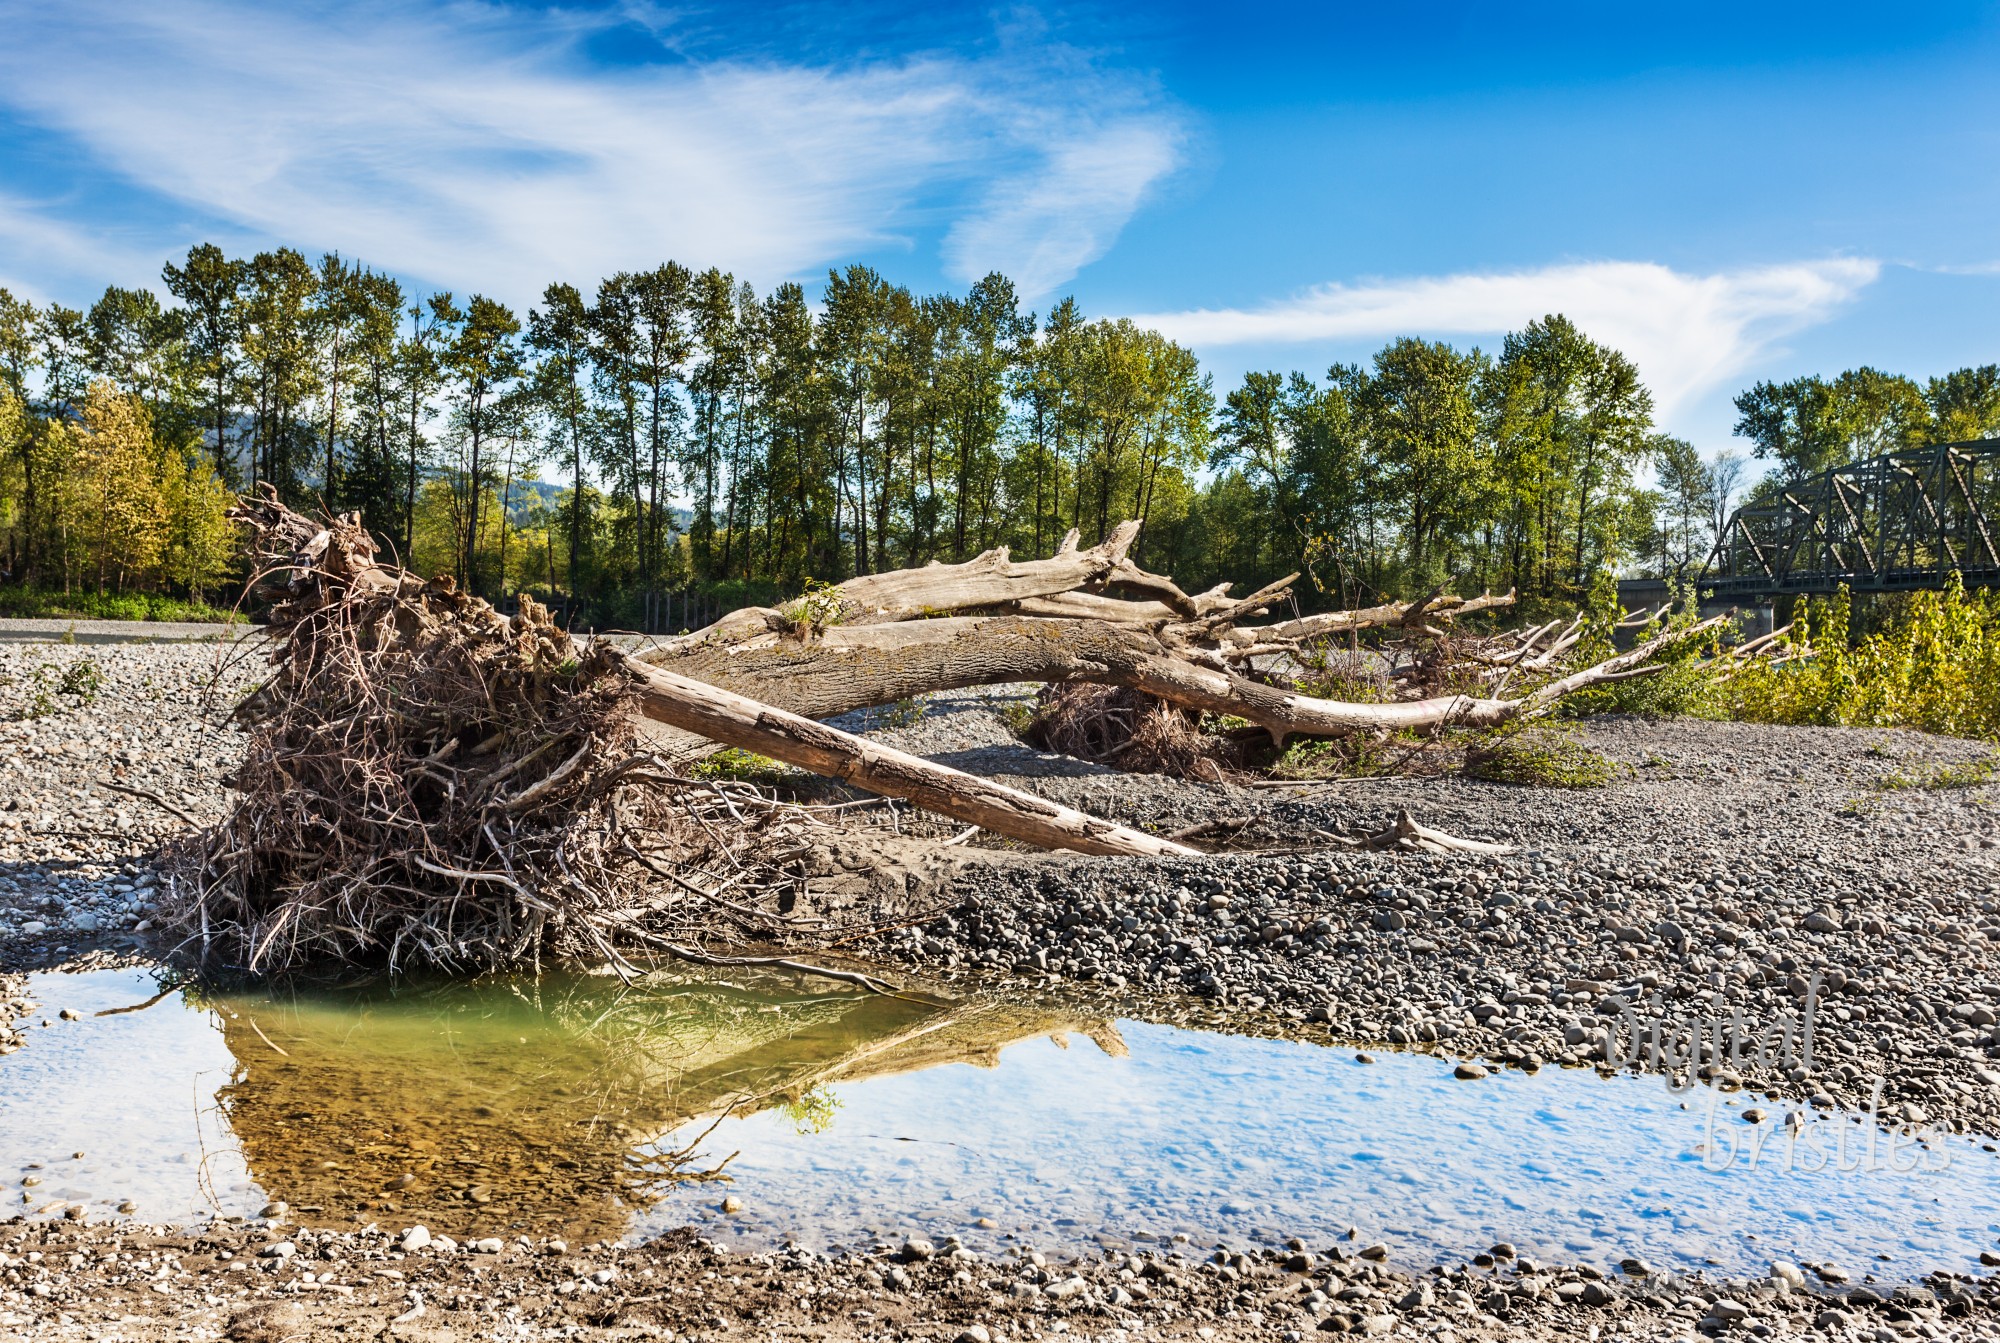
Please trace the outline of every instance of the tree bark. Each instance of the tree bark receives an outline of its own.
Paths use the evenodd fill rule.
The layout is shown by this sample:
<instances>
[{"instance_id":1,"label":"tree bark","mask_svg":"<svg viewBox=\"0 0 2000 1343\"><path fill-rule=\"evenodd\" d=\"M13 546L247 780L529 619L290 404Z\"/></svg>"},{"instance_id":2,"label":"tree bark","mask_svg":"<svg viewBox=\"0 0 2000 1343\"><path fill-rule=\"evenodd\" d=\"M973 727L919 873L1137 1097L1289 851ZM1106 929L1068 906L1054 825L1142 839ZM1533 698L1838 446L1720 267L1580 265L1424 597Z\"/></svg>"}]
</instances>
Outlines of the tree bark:
<instances>
[{"instance_id":1,"label":"tree bark","mask_svg":"<svg viewBox=\"0 0 2000 1343\"><path fill-rule=\"evenodd\" d=\"M1240 717L1268 731L1277 745L1294 735L1340 737L1362 731L1439 729L1448 726L1495 726L1546 708L1567 693L1640 673L1640 664L1669 644L1716 626L1713 620L1684 633L1660 636L1632 651L1515 700L1460 695L1377 703L1322 699L1280 689L1217 665L1198 664L1164 632L1128 623L1013 616L943 618L879 626L833 627L809 641L772 633L733 644L688 641L641 655L638 661L811 718L823 718L937 691L995 684L1081 680L1125 686L1203 712ZM708 749L694 739L656 741L667 754L686 759Z\"/></svg>"},{"instance_id":2,"label":"tree bark","mask_svg":"<svg viewBox=\"0 0 2000 1343\"><path fill-rule=\"evenodd\" d=\"M903 798L925 808L1002 835L1046 847L1107 856L1195 855L1195 850L879 744L689 677L627 659L625 665L640 687L639 707L646 716L732 747L752 751L881 794Z\"/></svg>"}]
</instances>

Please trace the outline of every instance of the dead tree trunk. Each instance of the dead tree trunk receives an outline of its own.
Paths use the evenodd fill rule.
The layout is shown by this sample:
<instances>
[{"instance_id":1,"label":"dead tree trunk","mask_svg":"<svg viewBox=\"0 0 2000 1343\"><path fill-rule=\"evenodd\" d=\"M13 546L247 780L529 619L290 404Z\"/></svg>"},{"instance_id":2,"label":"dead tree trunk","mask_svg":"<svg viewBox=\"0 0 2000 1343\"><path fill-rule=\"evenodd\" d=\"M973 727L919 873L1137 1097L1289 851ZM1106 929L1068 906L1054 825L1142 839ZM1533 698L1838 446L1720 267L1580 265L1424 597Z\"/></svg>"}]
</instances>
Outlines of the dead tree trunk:
<instances>
[{"instance_id":1,"label":"dead tree trunk","mask_svg":"<svg viewBox=\"0 0 2000 1343\"><path fill-rule=\"evenodd\" d=\"M925 808L1040 847L1111 856L1194 855L1198 850L1100 819L1030 794L860 738L804 717L658 667L648 667L628 660L625 664L639 685L639 709L647 716L728 746L753 751L879 794L903 798Z\"/></svg>"}]
</instances>

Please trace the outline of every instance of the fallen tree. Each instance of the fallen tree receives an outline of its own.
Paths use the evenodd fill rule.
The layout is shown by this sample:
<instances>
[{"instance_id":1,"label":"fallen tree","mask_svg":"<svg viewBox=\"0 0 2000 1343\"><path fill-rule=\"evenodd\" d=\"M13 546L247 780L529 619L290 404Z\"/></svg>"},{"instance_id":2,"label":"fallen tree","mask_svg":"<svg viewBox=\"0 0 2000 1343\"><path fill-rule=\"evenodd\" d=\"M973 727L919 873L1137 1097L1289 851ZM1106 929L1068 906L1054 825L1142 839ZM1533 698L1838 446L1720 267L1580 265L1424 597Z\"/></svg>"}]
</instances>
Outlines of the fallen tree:
<instances>
[{"instance_id":1,"label":"fallen tree","mask_svg":"<svg viewBox=\"0 0 2000 1343\"><path fill-rule=\"evenodd\" d=\"M1052 558L1017 563L1002 549L962 563L865 576L778 607L735 611L710 627L633 654L604 639L579 646L528 596L511 619L452 585L383 564L355 515L318 523L284 508L269 491L239 506L271 617L273 675L238 708L251 733L229 818L190 841L170 887L176 924L204 956L262 972L328 960L480 968L578 956L622 963L634 945L716 964L715 942L825 943L924 912L938 852L842 802L807 804L695 773L690 766L722 746L735 746L1030 846L1101 855L1191 855L1196 849L844 733L818 720L935 691L1015 681L1112 685L1190 713L1250 723L1271 739L1496 725L1543 712L1573 691L1647 673L1646 660L1687 629L1573 671L1560 664L1574 638L1544 629L1474 640L1459 667L1465 689L1434 695L1435 671L1389 673L1389 694L1367 703L1304 694L1284 671L1323 640L1367 628L1434 630L1462 615L1510 606L1512 595L1424 600L1254 625L1288 595L1291 578L1236 600L1225 586L1194 596L1130 560L1136 523L1083 550L1073 532ZM1457 841L1403 821L1392 846L1449 847ZM1524 671L1532 686L1506 695Z\"/></svg>"}]
</instances>

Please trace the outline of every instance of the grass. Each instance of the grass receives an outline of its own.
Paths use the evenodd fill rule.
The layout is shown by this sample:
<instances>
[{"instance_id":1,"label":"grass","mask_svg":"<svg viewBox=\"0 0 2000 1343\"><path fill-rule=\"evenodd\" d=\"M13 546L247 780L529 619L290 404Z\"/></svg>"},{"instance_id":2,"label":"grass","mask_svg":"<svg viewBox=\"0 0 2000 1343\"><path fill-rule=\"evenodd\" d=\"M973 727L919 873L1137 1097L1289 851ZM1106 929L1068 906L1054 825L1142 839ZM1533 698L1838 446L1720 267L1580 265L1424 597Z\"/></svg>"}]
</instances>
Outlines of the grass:
<instances>
[{"instance_id":1,"label":"grass","mask_svg":"<svg viewBox=\"0 0 2000 1343\"><path fill-rule=\"evenodd\" d=\"M64 706L62 700L67 699L86 705L94 703L102 690L105 678L101 667L94 657L86 653L65 666L54 662L42 662L33 669L22 689L27 697L22 702L25 717L34 719L48 716ZM16 684L12 678L0 674L0 689L11 688Z\"/></svg>"},{"instance_id":2,"label":"grass","mask_svg":"<svg viewBox=\"0 0 2000 1343\"><path fill-rule=\"evenodd\" d=\"M243 623L246 617L199 602L146 593L109 594L52 591L15 586L0 588L0 617L213 623Z\"/></svg>"},{"instance_id":3,"label":"grass","mask_svg":"<svg viewBox=\"0 0 2000 1343\"><path fill-rule=\"evenodd\" d=\"M1898 770L1875 780L1871 787L1878 791L1894 791L1910 789L1929 791L1940 791L1981 787L1991 782L2000 766L2000 757L1988 756L1965 762L1930 765L1911 772Z\"/></svg>"},{"instance_id":4,"label":"grass","mask_svg":"<svg viewBox=\"0 0 2000 1343\"><path fill-rule=\"evenodd\" d=\"M1594 749L1560 733L1538 730L1502 736L1468 749L1463 771L1470 778L1515 785L1580 789L1604 787L1621 772L1617 763Z\"/></svg>"},{"instance_id":5,"label":"grass","mask_svg":"<svg viewBox=\"0 0 2000 1343\"><path fill-rule=\"evenodd\" d=\"M691 771L695 778L733 781L768 787L796 781L803 773L769 757L735 748L726 748L696 763Z\"/></svg>"}]
</instances>

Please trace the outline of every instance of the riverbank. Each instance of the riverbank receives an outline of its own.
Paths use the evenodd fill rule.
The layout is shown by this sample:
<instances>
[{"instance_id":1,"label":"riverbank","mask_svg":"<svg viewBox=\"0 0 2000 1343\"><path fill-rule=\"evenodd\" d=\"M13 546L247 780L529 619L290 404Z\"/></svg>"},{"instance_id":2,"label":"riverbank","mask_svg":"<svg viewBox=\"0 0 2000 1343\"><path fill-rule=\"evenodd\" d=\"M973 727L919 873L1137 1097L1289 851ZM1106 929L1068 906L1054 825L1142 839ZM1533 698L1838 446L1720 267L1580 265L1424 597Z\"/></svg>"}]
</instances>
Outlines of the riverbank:
<instances>
[{"instance_id":1,"label":"riverbank","mask_svg":"<svg viewBox=\"0 0 2000 1343\"><path fill-rule=\"evenodd\" d=\"M1575 732L1623 766L1608 788L1571 793L1440 778L1255 789L1130 776L1022 747L1006 729L1007 691L938 696L920 716L874 729L891 742L1159 832L1227 818L1238 832L1303 851L1146 862L1018 855L999 865L969 855L941 919L889 935L866 953L922 972L1023 991L1080 988L1254 1034L1435 1050L1485 1067L1586 1067L1618 1062L1657 1020L1669 1045L1695 1021L1716 1021L1750 1047L1716 1080L1771 1094L1772 1123L1791 1105L1868 1110L1889 1126L2000 1136L2000 983L1988 949L2000 936L1995 831L1978 745L1910 734L1599 719ZM1009 1337L1140 1330L1176 1337L1266 1338L1327 1328L1468 1338L1688 1329L1728 1299L1781 1336L1838 1309L1926 1333L1983 1306L1985 1286L1934 1278L1930 1300L1855 1280L1704 1285L1619 1274L1612 1263L1550 1272L1502 1259L1441 1275L1361 1258L1355 1245L1316 1245L1202 1270L1100 1259L1027 1282L1017 1260L898 1261L901 1245L857 1260L740 1256L673 1238L637 1249L545 1254L547 1246L391 1258L382 1234L220 1226L199 1231L39 1222L4 1228L0 1308L33 1336L175 1337L205 1329L268 1337L454 1336L477 1327L539 1338L575 1326L616 1336L723 1336L788 1329L832 1337L956 1337L976 1324ZM0 676L51 699L45 716L0 723L0 969L66 968L151 955L152 848L186 824L219 818L238 741L226 713L260 671L256 659L201 645L107 648L0 646ZM1520 846L1511 856L1364 854L1329 848L1327 835L1378 826L1404 808L1432 828ZM60 688L70 668L88 659L102 680L88 697ZM1789 1022L1795 1047L1759 1064L1756 1045ZM286 1239L294 1253L255 1253Z\"/></svg>"}]
</instances>

